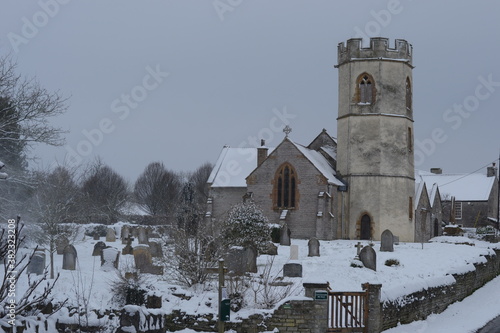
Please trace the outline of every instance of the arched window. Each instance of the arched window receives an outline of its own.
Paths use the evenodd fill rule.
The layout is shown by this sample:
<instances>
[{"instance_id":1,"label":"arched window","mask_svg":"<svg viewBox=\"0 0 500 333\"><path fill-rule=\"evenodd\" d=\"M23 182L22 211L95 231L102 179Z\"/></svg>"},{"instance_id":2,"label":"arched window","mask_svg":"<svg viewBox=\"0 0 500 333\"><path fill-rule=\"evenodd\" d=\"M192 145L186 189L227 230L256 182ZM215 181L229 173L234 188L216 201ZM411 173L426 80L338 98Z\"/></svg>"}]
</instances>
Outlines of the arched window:
<instances>
[{"instance_id":1,"label":"arched window","mask_svg":"<svg viewBox=\"0 0 500 333\"><path fill-rule=\"evenodd\" d=\"M296 190L297 182L297 178L296 173L293 167L288 164L286 164L281 167L278 170L275 181L276 205L277 208L294 208L296 205L297 188Z\"/></svg>"},{"instance_id":2,"label":"arched window","mask_svg":"<svg viewBox=\"0 0 500 333\"><path fill-rule=\"evenodd\" d=\"M357 82L358 94L358 103L361 104L372 104L374 101L374 81L372 77L368 74L364 73L358 78Z\"/></svg>"},{"instance_id":3,"label":"arched window","mask_svg":"<svg viewBox=\"0 0 500 333\"><path fill-rule=\"evenodd\" d=\"M406 109L409 111L411 111L412 107L412 95L411 84L409 78L407 78L406 83Z\"/></svg>"}]
</instances>

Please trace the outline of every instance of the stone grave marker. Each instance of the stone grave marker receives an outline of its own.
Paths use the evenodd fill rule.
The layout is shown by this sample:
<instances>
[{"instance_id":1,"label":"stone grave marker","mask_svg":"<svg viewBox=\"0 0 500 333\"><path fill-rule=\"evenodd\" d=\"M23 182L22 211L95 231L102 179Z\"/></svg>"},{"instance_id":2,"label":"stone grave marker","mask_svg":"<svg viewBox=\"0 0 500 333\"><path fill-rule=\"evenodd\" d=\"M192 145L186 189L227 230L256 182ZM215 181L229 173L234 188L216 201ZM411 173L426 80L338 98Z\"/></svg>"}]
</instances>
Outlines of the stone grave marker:
<instances>
[{"instance_id":1,"label":"stone grave marker","mask_svg":"<svg viewBox=\"0 0 500 333\"><path fill-rule=\"evenodd\" d=\"M258 273L257 272L257 250L254 246L249 246L245 248L246 266L246 272Z\"/></svg>"},{"instance_id":2,"label":"stone grave marker","mask_svg":"<svg viewBox=\"0 0 500 333\"><path fill-rule=\"evenodd\" d=\"M101 252L101 265L104 270L117 269L118 269L119 261L120 251L115 248L109 247L105 247Z\"/></svg>"},{"instance_id":3,"label":"stone grave marker","mask_svg":"<svg viewBox=\"0 0 500 333\"><path fill-rule=\"evenodd\" d=\"M278 247L272 242L268 242L265 247L265 249L260 253L262 254L276 256L274 255L278 255Z\"/></svg>"},{"instance_id":4,"label":"stone grave marker","mask_svg":"<svg viewBox=\"0 0 500 333\"><path fill-rule=\"evenodd\" d=\"M75 270L76 268L77 252L74 246L72 245L67 245L64 250L63 253L63 262L62 269L69 270Z\"/></svg>"},{"instance_id":5,"label":"stone grave marker","mask_svg":"<svg viewBox=\"0 0 500 333\"><path fill-rule=\"evenodd\" d=\"M360 241L359 243L358 241L357 245L354 246L358 249L357 250L356 258L360 258L359 257L360 252L363 247Z\"/></svg>"},{"instance_id":6,"label":"stone grave marker","mask_svg":"<svg viewBox=\"0 0 500 333\"><path fill-rule=\"evenodd\" d=\"M290 260L298 260L299 253L299 249L298 245L290 245Z\"/></svg>"},{"instance_id":7,"label":"stone grave marker","mask_svg":"<svg viewBox=\"0 0 500 333\"><path fill-rule=\"evenodd\" d=\"M302 265L299 263L288 263L283 266L283 276L286 277L302 277Z\"/></svg>"},{"instance_id":8,"label":"stone grave marker","mask_svg":"<svg viewBox=\"0 0 500 333\"><path fill-rule=\"evenodd\" d=\"M105 243L101 241L95 244L94 247L93 251L92 256L100 256L103 249L107 247Z\"/></svg>"},{"instance_id":9,"label":"stone grave marker","mask_svg":"<svg viewBox=\"0 0 500 333\"><path fill-rule=\"evenodd\" d=\"M93 232L93 240L99 240L100 238L100 237L99 233L95 232L94 234Z\"/></svg>"},{"instance_id":10,"label":"stone grave marker","mask_svg":"<svg viewBox=\"0 0 500 333\"><path fill-rule=\"evenodd\" d=\"M133 248L134 261L135 263L136 268L142 271L142 269L148 266L152 266L152 256L148 245L140 244Z\"/></svg>"},{"instance_id":11,"label":"stone grave marker","mask_svg":"<svg viewBox=\"0 0 500 333\"><path fill-rule=\"evenodd\" d=\"M127 241L130 236L131 238L130 227L126 225L125 225L123 226L122 227L120 237L122 241L122 244L127 244Z\"/></svg>"},{"instance_id":12,"label":"stone grave marker","mask_svg":"<svg viewBox=\"0 0 500 333\"><path fill-rule=\"evenodd\" d=\"M376 271L376 253L374 249L370 246L365 246L360 252L359 256L361 261L365 267L373 270Z\"/></svg>"},{"instance_id":13,"label":"stone grave marker","mask_svg":"<svg viewBox=\"0 0 500 333\"><path fill-rule=\"evenodd\" d=\"M320 243L318 239L313 237L313 238L310 239L308 243L308 256L311 257L316 256L320 256Z\"/></svg>"},{"instance_id":14,"label":"stone grave marker","mask_svg":"<svg viewBox=\"0 0 500 333\"><path fill-rule=\"evenodd\" d=\"M226 255L226 264L229 272L231 272L235 275L242 275L245 273L247 264L245 255L246 249L240 246L232 246L228 251Z\"/></svg>"},{"instance_id":15,"label":"stone grave marker","mask_svg":"<svg viewBox=\"0 0 500 333\"><path fill-rule=\"evenodd\" d=\"M145 244L147 245L149 243L148 232L144 227L140 226L138 229L138 240L139 244Z\"/></svg>"},{"instance_id":16,"label":"stone grave marker","mask_svg":"<svg viewBox=\"0 0 500 333\"><path fill-rule=\"evenodd\" d=\"M122 250L122 255L132 255L133 253L133 248L131 244L132 244L132 238L128 238L127 243L127 244Z\"/></svg>"},{"instance_id":17,"label":"stone grave marker","mask_svg":"<svg viewBox=\"0 0 500 333\"><path fill-rule=\"evenodd\" d=\"M107 231L106 238L106 242L114 242L116 241L116 237L115 230L112 228L108 228Z\"/></svg>"},{"instance_id":18,"label":"stone grave marker","mask_svg":"<svg viewBox=\"0 0 500 333\"><path fill-rule=\"evenodd\" d=\"M395 245L399 245L399 236L393 236L394 244Z\"/></svg>"},{"instance_id":19,"label":"stone grave marker","mask_svg":"<svg viewBox=\"0 0 500 333\"><path fill-rule=\"evenodd\" d=\"M58 236L60 237L57 237L55 242L56 244L56 253L60 255L61 255L64 253L64 249L69 245L69 241L67 237L63 236Z\"/></svg>"},{"instance_id":20,"label":"stone grave marker","mask_svg":"<svg viewBox=\"0 0 500 333\"><path fill-rule=\"evenodd\" d=\"M38 275L44 274L46 258L45 251L43 250L36 250L31 259L28 265L27 270L28 275L32 273Z\"/></svg>"},{"instance_id":21,"label":"stone grave marker","mask_svg":"<svg viewBox=\"0 0 500 333\"><path fill-rule=\"evenodd\" d=\"M392 232L387 229L382 232L381 237L381 242L380 251L383 252L393 252L394 250L394 238Z\"/></svg>"},{"instance_id":22,"label":"stone grave marker","mask_svg":"<svg viewBox=\"0 0 500 333\"><path fill-rule=\"evenodd\" d=\"M281 227L280 232L280 245L289 246L290 246L291 242L290 238L291 232L286 223Z\"/></svg>"},{"instance_id":23,"label":"stone grave marker","mask_svg":"<svg viewBox=\"0 0 500 333\"><path fill-rule=\"evenodd\" d=\"M161 245L157 242L149 242L150 251L153 258L154 257L163 257L163 253Z\"/></svg>"}]
</instances>

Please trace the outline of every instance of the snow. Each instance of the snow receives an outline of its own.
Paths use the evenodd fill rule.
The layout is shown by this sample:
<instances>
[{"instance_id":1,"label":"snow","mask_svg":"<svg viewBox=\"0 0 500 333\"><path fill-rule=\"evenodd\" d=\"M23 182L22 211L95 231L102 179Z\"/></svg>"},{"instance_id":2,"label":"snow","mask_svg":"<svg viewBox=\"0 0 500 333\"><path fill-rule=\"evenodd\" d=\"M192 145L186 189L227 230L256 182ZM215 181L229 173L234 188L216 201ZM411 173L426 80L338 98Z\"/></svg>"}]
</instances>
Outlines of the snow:
<instances>
[{"instance_id":1,"label":"snow","mask_svg":"<svg viewBox=\"0 0 500 333\"><path fill-rule=\"evenodd\" d=\"M431 184L436 184L438 185L442 200L450 200L453 195L457 201L487 201L492 190L495 181L495 177L488 177L483 174L435 174L423 171L418 171L419 174L428 186Z\"/></svg>"},{"instance_id":2,"label":"snow","mask_svg":"<svg viewBox=\"0 0 500 333\"><path fill-rule=\"evenodd\" d=\"M351 266L356 254L356 241L351 240L320 241L320 257L308 257L308 240L292 239L292 244L299 246L298 262L303 265L303 278L282 278L282 268L285 263L290 262L290 246L278 246L278 256L260 255L257 261L259 272L251 276L257 280L266 267L271 267L271 277L280 277L281 282L292 282L290 297L304 298L303 283L329 282L332 289L336 291L362 291L361 284L365 283L382 284L381 301L404 301L404 295L429 288L451 284L456 281L451 274L468 272L475 269L473 264L485 262L485 256L495 254L493 247L497 245L465 237L442 236L434 238L431 243L425 243L423 249L421 243L402 243L394 246L394 252L380 252L380 242L372 242L377 255L377 271ZM120 309L112 285L117 279L118 270L100 266L100 257L91 257L95 240L87 237L74 244L78 253L78 265L76 271L62 270L62 255L55 255L55 272L62 274L54 289L55 301L62 301L68 298L68 306L84 307L83 299L88 301L88 309ZM162 296L162 308L153 311L160 314L167 314L178 308L192 315L217 314L217 276L213 275L212 280L203 286L195 286L190 288L179 286L170 277L142 274L145 278L143 285L149 292ZM237 313L231 313L231 321L237 321L256 313L269 313L273 310L264 309L259 300L255 304L253 292L250 288L245 295L246 306ZM120 255L119 270L122 274L134 267L133 255ZM77 315L71 316L66 308L54 315L51 320L58 320L62 322L76 322ZM18 295L22 296L22 289L26 287L27 277L24 273L18 282ZM103 319L98 319L96 315L88 312L87 321L102 324ZM390 267L383 264L389 259L399 260L399 265ZM119 241L106 243L119 249L124 246ZM125 309L132 311L143 307L127 305ZM363 246L369 245L370 241L361 241ZM164 249L164 253L172 252L172 249ZM31 279L40 278L32 274ZM139 245L135 239L133 246ZM117 325L117 317L113 324Z\"/></svg>"}]
</instances>

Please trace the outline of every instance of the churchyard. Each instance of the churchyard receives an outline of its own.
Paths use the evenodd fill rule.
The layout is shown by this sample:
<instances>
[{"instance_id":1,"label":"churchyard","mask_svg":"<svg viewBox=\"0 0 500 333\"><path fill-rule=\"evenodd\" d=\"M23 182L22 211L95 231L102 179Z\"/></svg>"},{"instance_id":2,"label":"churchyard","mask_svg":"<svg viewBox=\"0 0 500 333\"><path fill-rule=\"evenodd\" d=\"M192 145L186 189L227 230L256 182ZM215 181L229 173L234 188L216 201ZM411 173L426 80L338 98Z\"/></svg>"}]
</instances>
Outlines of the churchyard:
<instances>
[{"instance_id":1,"label":"churchyard","mask_svg":"<svg viewBox=\"0 0 500 333\"><path fill-rule=\"evenodd\" d=\"M228 270L225 282L228 294L236 295L229 321L240 321L256 313L271 313L286 301L304 298L303 283L329 283L332 291L361 291L362 283L381 284L381 302L397 302L403 300L405 295L435 287L453 284L455 280L452 274L460 274L475 270L474 264L485 263L485 256L495 256L494 248L500 246L465 236L459 237L443 236L432 239L430 243L401 243L387 231L381 242L340 240L328 241L306 240L282 237L282 242L289 245L274 244L267 249L269 254L258 255L254 249L234 248L226 255L225 265ZM74 241L61 240L54 258L54 270L61 275L53 290L54 302L66 302L63 308L48 319L49 326L61 323L101 327L101 332L115 332L120 325L120 314L123 309L123 283L127 278L136 289L143 290L146 301L143 307L157 315L167 315L181 312L191 328L212 322L217 315L218 284L218 274L210 274L209 279L202 284L189 287L177 282L167 263L176 255L172 242L155 231L147 228L118 223L108 227L105 237L87 236L82 228ZM17 284L17 291L20 296L29 279L36 280L49 265L49 252L41 250L36 253L26 273L21 276ZM20 252L32 251L36 244L31 243ZM44 283L38 289L43 290ZM183 327L181 321L177 327Z\"/></svg>"}]
</instances>

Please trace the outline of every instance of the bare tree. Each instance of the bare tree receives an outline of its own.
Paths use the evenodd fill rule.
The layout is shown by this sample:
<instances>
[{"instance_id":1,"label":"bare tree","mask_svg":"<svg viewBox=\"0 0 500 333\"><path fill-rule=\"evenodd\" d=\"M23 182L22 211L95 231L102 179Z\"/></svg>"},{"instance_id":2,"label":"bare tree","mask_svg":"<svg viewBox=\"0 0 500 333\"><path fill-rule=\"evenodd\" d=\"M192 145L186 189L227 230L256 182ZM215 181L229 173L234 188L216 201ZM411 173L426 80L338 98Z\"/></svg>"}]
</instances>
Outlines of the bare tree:
<instances>
[{"instance_id":1,"label":"bare tree","mask_svg":"<svg viewBox=\"0 0 500 333\"><path fill-rule=\"evenodd\" d=\"M79 204L81 197L81 192L79 187L75 178L76 171L60 166L55 168L52 172L39 171L35 173L35 183L38 185L31 199L30 204L32 217L42 230L36 237L40 244L47 244L50 252L50 278L54 278L54 254L56 251L56 242L57 238L64 236L70 239L74 236L77 229L69 224L62 224L66 222L73 222L79 218Z\"/></svg>"},{"instance_id":2,"label":"bare tree","mask_svg":"<svg viewBox=\"0 0 500 333\"><path fill-rule=\"evenodd\" d=\"M190 175L188 180L193 186L195 192L196 200L199 204L205 204L208 198L208 188L207 181L214 166L212 163L206 162L198 168Z\"/></svg>"},{"instance_id":3,"label":"bare tree","mask_svg":"<svg viewBox=\"0 0 500 333\"><path fill-rule=\"evenodd\" d=\"M138 204L150 214L153 215L168 215L171 213L177 202L181 186L181 177L172 171L166 169L162 162L151 162L145 169L135 183L134 190L134 194Z\"/></svg>"},{"instance_id":4,"label":"bare tree","mask_svg":"<svg viewBox=\"0 0 500 333\"><path fill-rule=\"evenodd\" d=\"M91 168L89 173L83 182L82 188L84 205L87 212L87 219L95 221L92 222L115 223L121 215L121 210L126 204L129 198L128 185L124 178L108 166L104 164L98 159Z\"/></svg>"}]
</instances>

